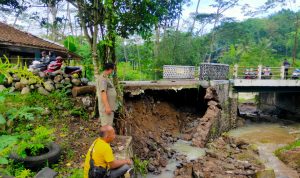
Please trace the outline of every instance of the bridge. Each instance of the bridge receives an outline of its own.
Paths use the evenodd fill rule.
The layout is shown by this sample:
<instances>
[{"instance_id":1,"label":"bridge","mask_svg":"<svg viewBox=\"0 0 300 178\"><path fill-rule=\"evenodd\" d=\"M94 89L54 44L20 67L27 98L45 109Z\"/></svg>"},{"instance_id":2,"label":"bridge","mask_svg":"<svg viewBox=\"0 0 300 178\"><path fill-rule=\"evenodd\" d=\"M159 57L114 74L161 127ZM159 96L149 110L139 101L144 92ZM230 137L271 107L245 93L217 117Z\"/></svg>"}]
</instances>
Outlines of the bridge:
<instances>
[{"instance_id":1,"label":"bridge","mask_svg":"<svg viewBox=\"0 0 300 178\"><path fill-rule=\"evenodd\" d=\"M251 67L247 67L235 65L233 71L233 78L231 81L233 88L238 92L300 92L300 80L292 77L292 72L296 69L291 67L286 72L284 66L278 67L265 67L261 66ZM265 71L268 75L264 75Z\"/></svg>"},{"instance_id":2,"label":"bridge","mask_svg":"<svg viewBox=\"0 0 300 178\"><path fill-rule=\"evenodd\" d=\"M224 64L202 63L199 67L191 66L165 65L163 68L163 80L153 81L126 81L122 82L125 91L142 91L147 89L156 90L172 89L177 90L187 88L197 88L201 87L206 88L209 86L213 86L225 84L230 84L235 92L300 92L300 80L296 79L292 79L292 74L295 68L290 67L287 74L286 73L284 66L278 67L249 66L248 67L235 65L231 70L229 65ZM269 75L265 75L268 71Z\"/></svg>"}]
</instances>

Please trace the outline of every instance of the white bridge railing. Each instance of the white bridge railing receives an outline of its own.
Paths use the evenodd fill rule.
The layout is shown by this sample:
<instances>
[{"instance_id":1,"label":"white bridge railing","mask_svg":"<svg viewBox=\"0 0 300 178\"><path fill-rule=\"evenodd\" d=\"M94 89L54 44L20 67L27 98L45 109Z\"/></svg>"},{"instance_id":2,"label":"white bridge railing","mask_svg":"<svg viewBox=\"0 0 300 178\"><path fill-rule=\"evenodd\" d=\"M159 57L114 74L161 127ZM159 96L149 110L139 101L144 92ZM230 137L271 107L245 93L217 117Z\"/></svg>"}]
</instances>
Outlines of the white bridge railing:
<instances>
[{"instance_id":1,"label":"white bridge railing","mask_svg":"<svg viewBox=\"0 0 300 178\"><path fill-rule=\"evenodd\" d=\"M264 79L273 79L282 80L292 78L292 74L295 69L296 68L290 67L286 69L285 66L277 67L271 67L259 65L260 66L240 66L236 64L233 69L233 78L236 79L259 79L257 80Z\"/></svg>"}]
</instances>

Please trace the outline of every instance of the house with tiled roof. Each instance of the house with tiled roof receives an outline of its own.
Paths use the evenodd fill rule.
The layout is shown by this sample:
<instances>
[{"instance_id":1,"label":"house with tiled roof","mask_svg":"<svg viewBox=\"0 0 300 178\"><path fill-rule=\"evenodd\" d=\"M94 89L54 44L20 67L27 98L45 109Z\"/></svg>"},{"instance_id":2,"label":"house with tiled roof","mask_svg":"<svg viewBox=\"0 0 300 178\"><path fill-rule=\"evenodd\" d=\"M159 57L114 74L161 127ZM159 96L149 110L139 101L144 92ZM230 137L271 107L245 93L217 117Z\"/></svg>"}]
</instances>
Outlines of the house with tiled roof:
<instances>
[{"instance_id":1,"label":"house with tiled roof","mask_svg":"<svg viewBox=\"0 0 300 178\"><path fill-rule=\"evenodd\" d=\"M11 63L16 63L19 57L23 63L31 63L31 61L35 59L39 59L42 51L50 52L54 56L61 56L64 58L80 59L80 56L73 53L69 51L64 46L54 42L36 36L26 32L20 30L4 23L0 22L0 59L5 55L10 59Z\"/></svg>"}]
</instances>

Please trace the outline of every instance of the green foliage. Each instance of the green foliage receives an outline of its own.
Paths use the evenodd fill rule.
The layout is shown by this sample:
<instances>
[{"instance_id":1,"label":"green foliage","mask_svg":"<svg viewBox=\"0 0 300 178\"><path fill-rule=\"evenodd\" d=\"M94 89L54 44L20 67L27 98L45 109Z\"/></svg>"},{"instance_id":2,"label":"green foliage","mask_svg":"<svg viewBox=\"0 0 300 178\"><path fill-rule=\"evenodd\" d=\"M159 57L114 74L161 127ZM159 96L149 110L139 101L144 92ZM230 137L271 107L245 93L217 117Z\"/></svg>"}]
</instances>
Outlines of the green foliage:
<instances>
[{"instance_id":1,"label":"green foliage","mask_svg":"<svg viewBox=\"0 0 300 178\"><path fill-rule=\"evenodd\" d=\"M84 177L83 172L83 170L81 169L72 169L71 174L68 178L83 178Z\"/></svg>"},{"instance_id":2,"label":"green foliage","mask_svg":"<svg viewBox=\"0 0 300 178\"><path fill-rule=\"evenodd\" d=\"M150 78L150 76L144 71L140 69L133 69L133 66L128 62L119 62L117 67L118 69L118 78L121 80L149 80Z\"/></svg>"},{"instance_id":3,"label":"green foliage","mask_svg":"<svg viewBox=\"0 0 300 178\"><path fill-rule=\"evenodd\" d=\"M35 107L23 106L23 107L16 109L18 108L12 108L7 111L6 114L9 120L14 120L18 119L20 121L25 120L29 121L33 121L35 119L35 115L37 114L41 114L41 113L43 110L43 108L39 107Z\"/></svg>"},{"instance_id":4,"label":"green foliage","mask_svg":"<svg viewBox=\"0 0 300 178\"><path fill-rule=\"evenodd\" d=\"M79 117L85 120L89 119L88 118L88 115L84 108L80 107L81 108L75 108L70 111L70 113L71 115Z\"/></svg>"},{"instance_id":5,"label":"green foliage","mask_svg":"<svg viewBox=\"0 0 300 178\"><path fill-rule=\"evenodd\" d=\"M17 136L7 135L1 135L0 138L0 165L3 164L8 164L8 158L11 150L13 146L17 143L18 139L18 137Z\"/></svg>"},{"instance_id":6,"label":"green foliage","mask_svg":"<svg viewBox=\"0 0 300 178\"><path fill-rule=\"evenodd\" d=\"M33 134L28 133L24 133L22 136L22 140L19 144L18 142L17 151L16 149L17 154L21 156L22 157L26 157L27 155L26 150L29 149L30 153L30 154L34 156L38 154L41 149L45 148L46 145L52 142L53 142L54 138L53 133L54 133L54 129L47 129L47 128L43 126L40 126L35 129L34 128Z\"/></svg>"},{"instance_id":7,"label":"green foliage","mask_svg":"<svg viewBox=\"0 0 300 178\"><path fill-rule=\"evenodd\" d=\"M28 169L22 169L24 170L20 170L20 171L16 173L16 178L29 178L33 177L34 174Z\"/></svg>"},{"instance_id":8,"label":"green foliage","mask_svg":"<svg viewBox=\"0 0 300 178\"><path fill-rule=\"evenodd\" d=\"M11 73L15 74L16 75L22 80L29 80L29 83L41 83L43 82L41 78L39 76L35 75L30 71L28 71L28 69L26 65L24 66L20 63L20 59L18 59L18 63L16 64L10 64L9 59L5 56L4 55L4 59L0 58L0 72L1 76L0 79L0 83L3 83L4 81L3 77L4 75L8 82L9 83L11 83L13 78L12 79Z\"/></svg>"},{"instance_id":9,"label":"green foliage","mask_svg":"<svg viewBox=\"0 0 300 178\"><path fill-rule=\"evenodd\" d=\"M145 177L148 172L148 169L147 169L149 162L148 160L144 160L144 161L141 160L135 155L133 159L134 169L135 175L141 174L140 175L143 177Z\"/></svg>"},{"instance_id":10,"label":"green foliage","mask_svg":"<svg viewBox=\"0 0 300 178\"><path fill-rule=\"evenodd\" d=\"M291 150L295 148L300 147L300 140L296 140L296 141L292 143L278 149L274 152L277 157L280 157L281 153L283 153L285 151Z\"/></svg>"},{"instance_id":11,"label":"green foliage","mask_svg":"<svg viewBox=\"0 0 300 178\"><path fill-rule=\"evenodd\" d=\"M92 80L93 78L93 66L91 56L91 50L89 45L85 38L83 37L68 36L63 42L64 46L70 50L71 51L81 56L82 58L80 61L80 62L83 67L83 72L89 80Z\"/></svg>"}]
</instances>

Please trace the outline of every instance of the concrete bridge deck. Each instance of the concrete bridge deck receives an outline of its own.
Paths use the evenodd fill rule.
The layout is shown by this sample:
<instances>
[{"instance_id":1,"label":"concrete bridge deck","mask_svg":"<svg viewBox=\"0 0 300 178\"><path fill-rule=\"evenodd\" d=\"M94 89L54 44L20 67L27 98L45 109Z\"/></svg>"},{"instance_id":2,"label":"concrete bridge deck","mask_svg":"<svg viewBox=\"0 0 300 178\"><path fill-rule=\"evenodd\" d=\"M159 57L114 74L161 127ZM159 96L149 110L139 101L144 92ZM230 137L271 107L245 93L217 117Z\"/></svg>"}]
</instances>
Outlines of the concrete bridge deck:
<instances>
[{"instance_id":1,"label":"concrete bridge deck","mask_svg":"<svg viewBox=\"0 0 300 178\"><path fill-rule=\"evenodd\" d=\"M242 91L249 92L249 91L256 92L271 92L269 91L278 92L293 92L297 91L300 92L300 80L292 80L286 79L288 80L280 79L282 80L263 79L233 79L235 80L231 80L232 85L234 89L238 91Z\"/></svg>"},{"instance_id":2,"label":"concrete bridge deck","mask_svg":"<svg viewBox=\"0 0 300 178\"><path fill-rule=\"evenodd\" d=\"M197 88L201 87L206 88L209 86L211 86L223 84L228 84L230 80L223 80L205 81L201 81L196 79L194 80L169 80L149 81L121 81L120 84L124 86L123 87L125 92L135 92L133 91L140 92L146 90L179 90L184 89Z\"/></svg>"}]
</instances>

